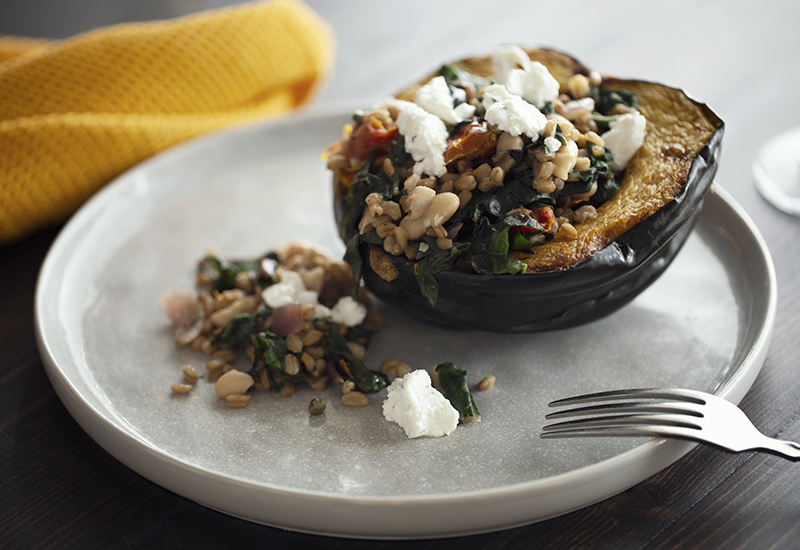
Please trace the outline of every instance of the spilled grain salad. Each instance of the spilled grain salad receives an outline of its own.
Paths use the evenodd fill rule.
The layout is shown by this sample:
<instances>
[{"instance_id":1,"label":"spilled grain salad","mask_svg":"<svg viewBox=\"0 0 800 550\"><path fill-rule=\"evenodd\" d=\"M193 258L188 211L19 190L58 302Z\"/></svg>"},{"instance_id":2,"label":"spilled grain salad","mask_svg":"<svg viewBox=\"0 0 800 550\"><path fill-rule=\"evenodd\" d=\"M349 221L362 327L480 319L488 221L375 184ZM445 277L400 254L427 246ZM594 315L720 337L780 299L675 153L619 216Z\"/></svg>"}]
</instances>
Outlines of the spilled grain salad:
<instances>
[{"instance_id":1,"label":"spilled grain salad","mask_svg":"<svg viewBox=\"0 0 800 550\"><path fill-rule=\"evenodd\" d=\"M370 339L382 320L377 312L366 307L366 293L362 292L360 299L352 297L352 272L347 264L330 260L327 255L307 246L295 244L253 259L231 260L215 255L207 255L197 265L197 293L181 290L164 293L159 297L163 308L176 328L175 342L210 355L206 368L208 380L216 383L217 394L231 407L239 408L249 404L249 391L276 390L286 397L293 394L296 386L303 384L318 390L325 389L330 382L342 390L342 401L349 405L362 406L368 403L366 395L384 389L390 378L411 369L398 362L387 363L386 373L371 372L362 362ZM199 377L195 368L184 367L185 383L174 386L173 391L186 394ZM248 370L237 370L233 365L240 356L245 356L250 366Z\"/></svg>"},{"instance_id":2,"label":"spilled grain salad","mask_svg":"<svg viewBox=\"0 0 800 550\"><path fill-rule=\"evenodd\" d=\"M451 363L436 366L433 371L436 390L441 410L419 407L419 396L400 385L407 377L418 378L422 370L413 371L408 365L395 359L384 359L378 372L370 371L363 362L371 339L384 322L378 311L368 308L371 299L365 288L355 285L348 263L333 261L325 254L309 246L293 244L255 258L237 261L209 254L197 264L197 292L181 290L162 293L158 298L175 328L175 343L209 355L203 376L192 364L182 366L183 382L171 385L172 392L188 395L203 377L213 383L216 394L231 408L249 407L252 392L273 390L288 398L302 385L321 392L332 384L341 391L341 400L346 406L361 407L370 404L367 394L378 392L390 385L391 407L395 415L385 415L405 428L403 417L413 412L416 428L406 431L410 437L446 435L459 423L480 421L480 414L467 385L467 373ZM324 414L326 404L323 397L315 396L308 405L309 415ZM431 428L441 422L442 414L454 420L448 430ZM480 390L489 389L494 382L493 377L478 384ZM247 368L236 367L241 358L246 359Z\"/></svg>"},{"instance_id":3,"label":"spilled grain salad","mask_svg":"<svg viewBox=\"0 0 800 550\"><path fill-rule=\"evenodd\" d=\"M495 79L485 79L453 65L443 65L438 74L416 89L411 100L387 99L368 112L357 112L339 140L328 147L324 155L334 176L341 236L348 245L347 261L360 273L359 245L366 243L415 262L415 275L421 292L434 307L438 294L437 273L449 269L482 274L516 274L528 271L519 254L556 239L576 239L576 226L597 218L597 208L617 193L627 164L643 143L647 121L637 110L638 96L625 90L601 90L602 77L595 71L570 76L565 91L544 65L534 61L518 46L501 46L490 54Z\"/></svg>"}]
</instances>

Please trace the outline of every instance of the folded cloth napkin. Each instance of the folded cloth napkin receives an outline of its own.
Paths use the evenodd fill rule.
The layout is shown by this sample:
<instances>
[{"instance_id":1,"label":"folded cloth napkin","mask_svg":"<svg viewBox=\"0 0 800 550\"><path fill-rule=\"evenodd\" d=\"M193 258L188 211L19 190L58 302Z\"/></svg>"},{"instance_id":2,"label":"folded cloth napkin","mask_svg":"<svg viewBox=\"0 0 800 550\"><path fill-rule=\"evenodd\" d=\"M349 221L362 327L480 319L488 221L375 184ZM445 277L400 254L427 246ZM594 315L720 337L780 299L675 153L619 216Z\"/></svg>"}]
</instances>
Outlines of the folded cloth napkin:
<instances>
[{"instance_id":1,"label":"folded cloth napkin","mask_svg":"<svg viewBox=\"0 0 800 550\"><path fill-rule=\"evenodd\" d=\"M332 65L333 36L328 26L308 7L296 0L273 0L206 12L167 21L117 25L56 42L0 36L0 245L8 243L65 218L108 181L136 163L165 148L191 137L231 124L281 112L301 105Z\"/></svg>"}]
</instances>

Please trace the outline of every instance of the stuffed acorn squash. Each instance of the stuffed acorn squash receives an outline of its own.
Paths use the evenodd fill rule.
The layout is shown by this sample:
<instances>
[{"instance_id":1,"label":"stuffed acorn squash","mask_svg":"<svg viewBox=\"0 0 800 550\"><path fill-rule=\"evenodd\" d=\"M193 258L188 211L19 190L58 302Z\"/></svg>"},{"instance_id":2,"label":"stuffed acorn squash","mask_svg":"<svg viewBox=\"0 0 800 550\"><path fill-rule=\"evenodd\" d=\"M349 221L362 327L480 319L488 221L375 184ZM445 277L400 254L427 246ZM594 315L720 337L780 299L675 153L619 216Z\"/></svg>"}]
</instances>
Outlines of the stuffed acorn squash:
<instances>
[{"instance_id":1,"label":"stuffed acorn squash","mask_svg":"<svg viewBox=\"0 0 800 550\"><path fill-rule=\"evenodd\" d=\"M339 140L326 150L328 165L333 172L335 208L340 234L347 244L346 259L372 292L419 318L447 325L503 332L535 331L574 326L605 316L633 299L664 271L689 235L717 168L724 123L707 107L678 90L661 84L602 76L565 54L551 50L503 46L485 56L445 65L436 73L365 113L357 112Z\"/></svg>"}]
</instances>

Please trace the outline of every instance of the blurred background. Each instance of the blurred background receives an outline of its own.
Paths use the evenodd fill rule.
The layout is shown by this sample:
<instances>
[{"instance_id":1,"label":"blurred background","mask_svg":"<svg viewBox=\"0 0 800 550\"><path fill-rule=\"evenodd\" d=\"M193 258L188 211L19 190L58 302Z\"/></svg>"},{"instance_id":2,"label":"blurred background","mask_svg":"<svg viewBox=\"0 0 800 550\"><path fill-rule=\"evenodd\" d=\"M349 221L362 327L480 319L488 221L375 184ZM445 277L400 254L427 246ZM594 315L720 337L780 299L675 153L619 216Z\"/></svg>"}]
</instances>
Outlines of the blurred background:
<instances>
[{"instance_id":1,"label":"blurred background","mask_svg":"<svg viewBox=\"0 0 800 550\"><path fill-rule=\"evenodd\" d=\"M317 97L318 102L380 97L397 90L448 60L487 51L499 42L549 46L566 51L601 73L655 80L680 87L711 106L727 122L722 164L717 179L743 204L760 199L751 186L750 165L754 156L727 156L726 150L756 150L758 145L777 132L800 125L798 109L765 115L764 106L785 100L786 94L798 95L800 81L800 35L795 28L800 18L800 3L787 1L756 4L743 2L675 0L644 6L638 1L605 3L593 1L556 2L497 0L487 1L433 2L429 1L309 0L308 4L330 23L337 39L336 66L328 84ZM239 3L231 0L1 0L0 5L0 34L62 39L98 27L123 22L163 19ZM764 62L753 55L753 37L759 37L758 51ZM792 60L792 64L775 63L775 58Z\"/></svg>"}]
</instances>

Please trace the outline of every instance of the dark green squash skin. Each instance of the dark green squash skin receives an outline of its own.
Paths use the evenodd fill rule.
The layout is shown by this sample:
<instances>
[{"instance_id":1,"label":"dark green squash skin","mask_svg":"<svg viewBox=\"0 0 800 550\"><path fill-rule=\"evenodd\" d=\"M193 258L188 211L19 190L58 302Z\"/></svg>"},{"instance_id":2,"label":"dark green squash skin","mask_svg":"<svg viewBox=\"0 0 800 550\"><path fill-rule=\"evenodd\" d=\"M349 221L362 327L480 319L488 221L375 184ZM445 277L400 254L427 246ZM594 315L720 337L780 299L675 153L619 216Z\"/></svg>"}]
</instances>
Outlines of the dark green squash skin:
<instances>
[{"instance_id":1,"label":"dark green squash skin","mask_svg":"<svg viewBox=\"0 0 800 550\"><path fill-rule=\"evenodd\" d=\"M724 124L720 124L702 150L693 160L686 183L678 195L646 220L617 238L614 242L577 265L563 271L514 275L483 275L454 271L438 272L439 295L434 309L421 294L414 273L414 264L403 256L394 257L371 245L361 244L360 251L364 262L363 277L367 288L382 300L399 307L411 317L445 326L503 333L535 332L573 327L605 317L627 304L654 282L666 269L683 246L695 224L718 167ZM397 270L397 278L390 282L384 280L370 267L370 249L374 249L389 259Z\"/></svg>"}]
</instances>

